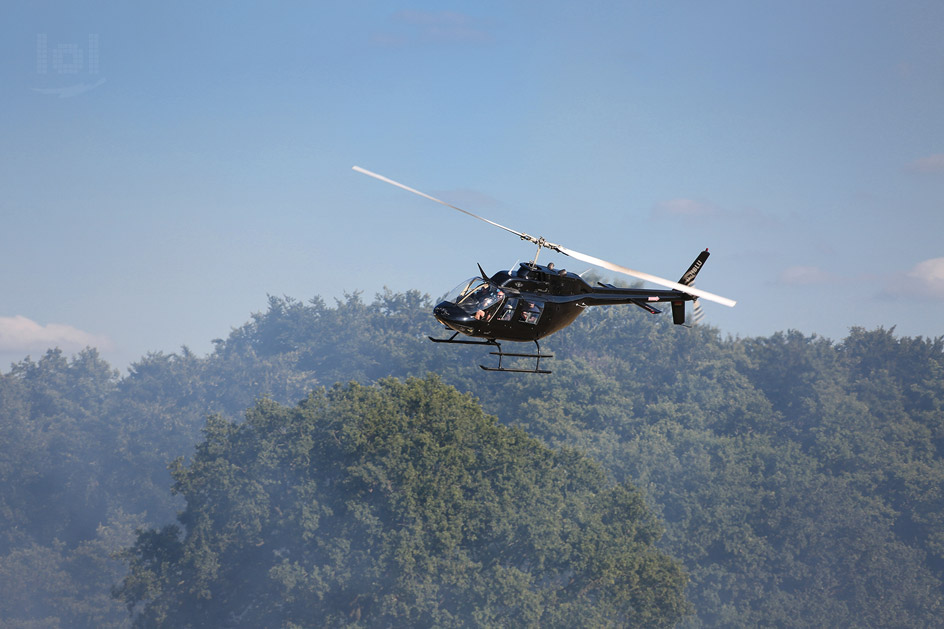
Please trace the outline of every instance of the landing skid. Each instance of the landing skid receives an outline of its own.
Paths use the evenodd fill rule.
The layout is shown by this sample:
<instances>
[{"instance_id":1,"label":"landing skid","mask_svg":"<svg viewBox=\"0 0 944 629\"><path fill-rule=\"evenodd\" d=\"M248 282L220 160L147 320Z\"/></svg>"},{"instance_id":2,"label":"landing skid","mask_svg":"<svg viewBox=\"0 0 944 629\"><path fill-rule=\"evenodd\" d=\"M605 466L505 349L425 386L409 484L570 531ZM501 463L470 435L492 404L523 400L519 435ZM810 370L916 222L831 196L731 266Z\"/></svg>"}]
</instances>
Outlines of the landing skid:
<instances>
[{"instance_id":1,"label":"landing skid","mask_svg":"<svg viewBox=\"0 0 944 629\"><path fill-rule=\"evenodd\" d=\"M493 339L479 340L472 340L456 339L459 333L457 332L447 339L427 338L436 343L443 343L477 345L490 345L496 347L497 351L490 352L490 354L498 356L498 367L487 367L483 365L479 365L482 370L489 371L504 372L550 374L551 370L540 369L540 360L543 358L553 358L552 354L542 354L540 351L540 346L537 340L533 340L537 349L537 353L508 353L502 351L500 343ZM533 369L508 368L502 366L502 359L506 357L535 358L535 364Z\"/></svg>"},{"instance_id":2,"label":"landing skid","mask_svg":"<svg viewBox=\"0 0 944 629\"><path fill-rule=\"evenodd\" d=\"M495 340L454 340L459 333L455 332L449 339L439 339L429 336L428 337L432 342L439 343L461 344L478 345L499 345Z\"/></svg>"},{"instance_id":3,"label":"landing skid","mask_svg":"<svg viewBox=\"0 0 944 629\"><path fill-rule=\"evenodd\" d=\"M496 371L525 373L548 374L552 372L549 370L540 369L540 362L541 358L553 358L553 355L540 353L540 347L536 339L534 342L537 348L537 353L532 354L528 353L506 353L501 351L501 346L496 341L495 344L498 348L498 351L490 352L490 354L499 356L497 367L487 367L480 364L480 368L487 371ZM532 358L536 359L535 364L533 369L506 368L502 367L502 359L506 356L515 357Z\"/></svg>"}]
</instances>

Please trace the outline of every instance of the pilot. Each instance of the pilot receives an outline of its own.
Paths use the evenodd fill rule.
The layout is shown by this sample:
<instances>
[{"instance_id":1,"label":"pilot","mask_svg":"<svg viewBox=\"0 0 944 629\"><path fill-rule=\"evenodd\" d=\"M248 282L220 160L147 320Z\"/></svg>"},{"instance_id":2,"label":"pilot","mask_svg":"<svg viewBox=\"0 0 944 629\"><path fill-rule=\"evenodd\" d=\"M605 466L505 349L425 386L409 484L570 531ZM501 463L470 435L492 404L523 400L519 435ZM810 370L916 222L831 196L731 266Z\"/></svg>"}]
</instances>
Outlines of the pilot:
<instances>
[{"instance_id":1,"label":"pilot","mask_svg":"<svg viewBox=\"0 0 944 629\"><path fill-rule=\"evenodd\" d=\"M504 295L503 291L499 289L495 295L486 297L481 305L480 309L476 311L474 317L477 321L486 318L486 310L494 304L499 302L503 299Z\"/></svg>"}]
</instances>

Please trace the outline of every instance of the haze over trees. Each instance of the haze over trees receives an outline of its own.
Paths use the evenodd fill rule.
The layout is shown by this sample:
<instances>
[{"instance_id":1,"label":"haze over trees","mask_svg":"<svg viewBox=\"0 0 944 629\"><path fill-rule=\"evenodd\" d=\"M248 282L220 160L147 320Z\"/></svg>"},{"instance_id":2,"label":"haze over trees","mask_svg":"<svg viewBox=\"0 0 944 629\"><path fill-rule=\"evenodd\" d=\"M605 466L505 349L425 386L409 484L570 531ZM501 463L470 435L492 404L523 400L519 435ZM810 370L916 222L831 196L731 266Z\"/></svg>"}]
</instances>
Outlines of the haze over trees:
<instances>
[{"instance_id":1,"label":"haze over trees","mask_svg":"<svg viewBox=\"0 0 944 629\"><path fill-rule=\"evenodd\" d=\"M482 373L482 348L443 348L424 339L439 332L428 297L412 292L382 294L367 304L357 294L333 305L276 298L202 358L188 351L144 356L122 377L91 349L69 358L56 351L14 364L0 376L0 625L12 627L128 627L130 608L138 625L304 626L319 617L339 626L580 626L610 626L944 627L944 339L896 337L894 330L853 329L839 342L793 332L743 339L722 338L713 328L683 329L663 318L620 307L592 309L544 344L555 354L550 377Z\"/></svg>"},{"instance_id":2,"label":"haze over trees","mask_svg":"<svg viewBox=\"0 0 944 629\"><path fill-rule=\"evenodd\" d=\"M434 378L384 381L374 388L357 385L313 393L294 409L262 400L239 423L213 417L191 464L174 466L175 488L188 502L179 519L187 534L174 525L142 534L131 553L133 570L119 593L131 606L142 604L141 624L181 627L237 624L245 626L545 626L672 626L686 609L682 593L685 581L680 565L652 547L662 531L636 488L606 483L601 469L574 450L551 451L519 430L498 425L470 398Z\"/></svg>"}]
</instances>

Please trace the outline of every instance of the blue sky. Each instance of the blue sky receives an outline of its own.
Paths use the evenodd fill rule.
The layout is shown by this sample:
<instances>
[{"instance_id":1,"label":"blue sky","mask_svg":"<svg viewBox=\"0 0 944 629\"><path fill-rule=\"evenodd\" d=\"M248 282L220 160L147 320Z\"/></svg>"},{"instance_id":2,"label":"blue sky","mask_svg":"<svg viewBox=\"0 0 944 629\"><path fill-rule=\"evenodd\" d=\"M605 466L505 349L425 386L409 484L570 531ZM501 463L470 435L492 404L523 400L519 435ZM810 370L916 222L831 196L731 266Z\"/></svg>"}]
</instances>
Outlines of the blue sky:
<instances>
[{"instance_id":1,"label":"blue sky","mask_svg":"<svg viewBox=\"0 0 944 629\"><path fill-rule=\"evenodd\" d=\"M726 334L743 337L794 329L840 340L852 326L895 327L900 335L938 337L944 330L944 2L896 2L427 2L215 3L17 2L0 10L0 368L56 344L70 354L90 344L121 370L150 351L174 352L184 344L199 354L267 306L267 295L332 299L359 290L368 301L385 287L440 295L482 266L490 272L532 257L533 248L510 235L350 170L358 164L516 229L619 264L675 280L705 246L714 253L698 280L700 288L739 300L735 308L706 304L706 319ZM581 273L586 266L545 252L541 258Z\"/></svg>"}]
</instances>

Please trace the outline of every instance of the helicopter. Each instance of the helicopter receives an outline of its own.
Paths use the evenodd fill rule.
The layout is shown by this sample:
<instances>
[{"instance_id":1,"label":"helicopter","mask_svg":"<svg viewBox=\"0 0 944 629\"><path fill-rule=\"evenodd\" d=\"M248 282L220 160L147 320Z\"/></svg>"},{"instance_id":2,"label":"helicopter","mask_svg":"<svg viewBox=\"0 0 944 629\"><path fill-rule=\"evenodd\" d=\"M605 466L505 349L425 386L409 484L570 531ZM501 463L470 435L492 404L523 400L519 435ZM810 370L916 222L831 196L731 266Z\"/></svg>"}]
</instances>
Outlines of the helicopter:
<instances>
[{"instance_id":1,"label":"helicopter","mask_svg":"<svg viewBox=\"0 0 944 629\"><path fill-rule=\"evenodd\" d=\"M685 303L703 299L733 307L736 301L694 287L694 280L710 255L708 250L701 251L694 261L676 282L618 265L507 227L358 166L354 166L353 170L413 193L511 233L537 246L534 258L508 271L502 270L489 277L479 264L479 274L462 282L434 307L432 315L452 333L448 338L427 337L435 343L481 345L495 348L489 353L498 357L497 367L479 366L485 371L549 374L550 370L541 368L541 359L554 358L551 354L542 353L539 341L571 324L587 307L624 304L636 305L651 314L660 314L654 303L670 303L674 324L685 325ZM554 263L538 264L538 256L544 248L602 268L656 284L665 288L624 288L601 282L591 285L578 274L555 268ZM504 352L500 341L534 342L535 352ZM505 357L534 359L533 367L526 369L502 365Z\"/></svg>"}]
</instances>

